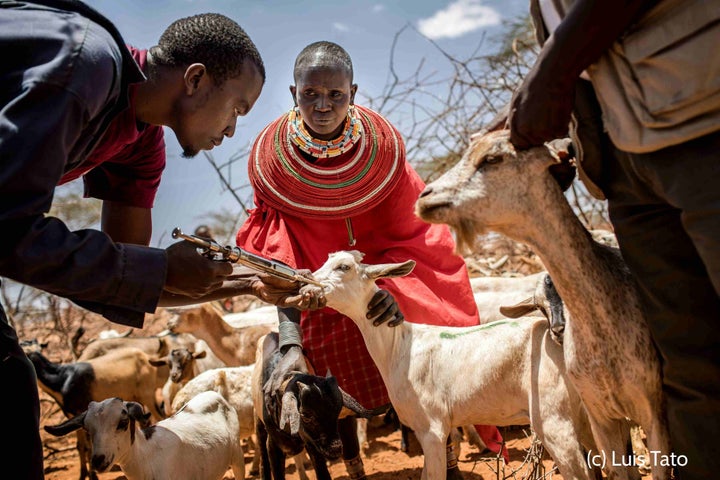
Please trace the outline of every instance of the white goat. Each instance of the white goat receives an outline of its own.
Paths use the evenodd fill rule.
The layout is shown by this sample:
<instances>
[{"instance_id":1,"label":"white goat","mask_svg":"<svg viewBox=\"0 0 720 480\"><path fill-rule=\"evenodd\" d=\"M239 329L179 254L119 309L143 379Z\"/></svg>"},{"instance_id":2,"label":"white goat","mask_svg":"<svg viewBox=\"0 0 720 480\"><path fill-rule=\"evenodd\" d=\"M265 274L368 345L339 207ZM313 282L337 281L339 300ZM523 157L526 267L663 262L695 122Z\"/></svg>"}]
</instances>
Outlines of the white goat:
<instances>
[{"instance_id":1,"label":"white goat","mask_svg":"<svg viewBox=\"0 0 720 480\"><path fill-rule=\"evenodd\" d=\"M565 379L562 349L547 336L547 323L544 319L512 321L508 320L467 327L449 327L413 323L411 318L395 328L376 328L365 316L367 304L377 289L375 279L407 275L415 266L414 260L399 264L363 265L360 251L331 253L328 261L312 275L322 284L327 305L352 319L361 331L369 352L380 372L400 421L413 429L424 453L423 479L442 480L446 479L446 441L452 427L473 424L502 425L531 425L566 478L590 479L581 447L594 448L583 408L576 394ZM473 365L474 369L468 373L467 365ZM303 289L319 288L306 285Z\"/></svg>"},{"instance_id":2,"label":"white goat","mask_svg":"<svg viewBox=\"0 0 720 480\"><path fill-rule=\"evenodd\" d=\"M74 417L86 409L90 401L99 401L109 397L122 396L128 399L142 403L148 407L159 421L164 416L157 407L155 393L159 384L157 368L151 365L149 356L138 348L119 348L111 351L105 355L85 361L62 364L53 362L38 352L29 352L28 356L36 371L39 387L56 401L67 417ZM89 449L89 442L84 431L78 431L76 446L80 462L80 479L97 478L90 460Z\"/></svg>"},{"instance_id":3,"label":"white goat","mask_svg":"<svg viewBox=\"0 0 720 480\"><path fill-rule=\"evenodd\" d=\"M252 394L252 377L254 365L247 366L215 368L201 373L187 382L177 393L172 402L172 412L177 412L189 401L198 394L205 391L216 391L221 394L236 411L239 424L239 437L248 439L250 444L254 447L253 461L250 471L250 475L255 475L259 472L260 454L255 441L251 440L255 432L255 418ZM294 459L300 480L308 480L304 466L305 454L301 454Z\"/></svg>"},{"instance_id":4,"label":"white goat","mask_svg":"<svg viewBox=\"0 0 720 480\"><path fill-rule=\"evenodd\" d=\"M114 464L118 464L128 480L175 480L179 479L208 480L221 480L230 466L237 480L245 479L243 453L238 434L239 430L237 415L232 406L218 392L208 391L195 396L176 414L153 425L147 426L149 415L144 413L142 405L134 402L126 402L119 398L109 398L99 402L91 402L86 411L56 426L46 426L45 430L54 435L60 436L82 428L87 432L92 440L92 465L100 472L107 471Z\"/></svg>"},{"instance_id":5,"label":"white goat","mask_svg":"<svg viewBox=\"0 0 720 480\"><path fill-rule=\"evenodd\" d=\"M277 307L273 305L265 305L263 306L244 311L224 314L223 318L227 323L236 328L258 325L269 325L277 327L278 323L278 318Z\"/></svg>"},{"instance_id":6,"label":"white goat","mask_svg":"<svg viewBox=\"0 0 720 480\"><path fill-rule=\"evenodd\" d=\"M416 212L424 220L435 223L447 223L456 231L459 248L473 243L477 234L492 230L529 245L541 258L570 314L564 333L564 351L568 374L586 405L596 442L607 458L624 456L627 436L626 417L638 422L648 434L648 447L660 455L669 455L669 442L662 396L660 361L639 303L635 284L618 251L594 241L575 214L549 171L550 166L561 163L559 155L545 146L517 153L509 141L509 132L505 130L476 136L457 165L426 187L416 204ZM626 479L638 470L608 465L608 477ZM669 469L653 464L654 479L668 479Z\"/></svg>"}]
</instances>

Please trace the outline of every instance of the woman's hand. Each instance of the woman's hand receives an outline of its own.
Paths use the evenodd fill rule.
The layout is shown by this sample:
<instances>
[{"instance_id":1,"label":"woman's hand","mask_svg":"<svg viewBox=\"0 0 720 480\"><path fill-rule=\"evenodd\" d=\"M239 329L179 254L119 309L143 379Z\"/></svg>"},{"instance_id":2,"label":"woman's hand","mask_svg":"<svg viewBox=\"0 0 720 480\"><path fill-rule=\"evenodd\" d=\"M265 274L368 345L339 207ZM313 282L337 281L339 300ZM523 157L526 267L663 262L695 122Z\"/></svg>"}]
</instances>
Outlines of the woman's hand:
<instances>
[{"instance_id":1,"label":"woman's hand","mask_svg":"<svg viewBox=\"0 0 720 480\"><path fill-rule=\"evenodd\" d=\"M252 290L254 295L265 302L270 303L283 308L291 307L300 310L316 310L324 307L326 303L325 298L319 290L305 291L300 293L301 282L291 281L265 274L258 274L257 278L253 281ZM309 270L298 270L300 275L312 278Z\"/></svg>"},{"instance_id":2,"label":"woman's hand","mask_svg":"<svg viewBox=\"0 0 720 480\"><path fill-rule=\"evenodd\" d=\"M400 324L404 321L404 317L397 304L393 296L386 290L378 290L368 304L368 311L365 318L373 319L373 325L378 326L387 322L388 327L394 327Z\"/></svg>"}]
</instances>

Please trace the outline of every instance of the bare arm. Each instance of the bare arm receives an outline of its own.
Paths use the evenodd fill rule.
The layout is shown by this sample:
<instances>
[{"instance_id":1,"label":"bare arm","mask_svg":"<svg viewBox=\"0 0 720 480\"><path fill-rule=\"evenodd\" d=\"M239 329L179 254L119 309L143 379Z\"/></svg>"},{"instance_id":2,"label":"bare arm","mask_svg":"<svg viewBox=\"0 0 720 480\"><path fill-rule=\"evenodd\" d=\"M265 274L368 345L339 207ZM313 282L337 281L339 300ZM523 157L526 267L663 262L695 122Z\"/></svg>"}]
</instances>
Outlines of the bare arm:
<instances>
[{"instance_id":1,"label":"bare arm","mask_svg":"<svg viewBox=\"0 0 720 480\"><path fill-rule=\"evenodd\" d=\"M206 302L241 295L253 295L267 303L284 308L292 308L300 310L313 310L324 307L325 303L324 298L309 294L300 294L299 290L301 285L297 282L288 281L260 273L240 265L233 265L233 272L219 287L203 296L193 298L164 291L160 299L159 306L165 307L186 305Z\"/></svg>"},{"instance_id":2,"label":"bare arm","mask_svg":"<svg viewBox=\"0 0 720 480\"><path fill-rule=\"evenodd\" d=\"M152 233L152 228L151 209L127 205L117 202L105 200L102 207L101 226L102 231L106 233L116 242L128 243L142 245L149 245Z\"/></svg>"},{"instance_id":3,"label":"bare arm","mask_svg":"<svg viewBox=\"0 0 720 480\"><path fill-rule=\"evenodd\" d=\"M575 85L581 73L592 64L645 12L659 0L577 0L566 16L544 45L538 58L513 98L510 113L511 142L517 149L525 149L542 144L547 141L566 136L573 104Z\"/></svg>"}]
</instances>

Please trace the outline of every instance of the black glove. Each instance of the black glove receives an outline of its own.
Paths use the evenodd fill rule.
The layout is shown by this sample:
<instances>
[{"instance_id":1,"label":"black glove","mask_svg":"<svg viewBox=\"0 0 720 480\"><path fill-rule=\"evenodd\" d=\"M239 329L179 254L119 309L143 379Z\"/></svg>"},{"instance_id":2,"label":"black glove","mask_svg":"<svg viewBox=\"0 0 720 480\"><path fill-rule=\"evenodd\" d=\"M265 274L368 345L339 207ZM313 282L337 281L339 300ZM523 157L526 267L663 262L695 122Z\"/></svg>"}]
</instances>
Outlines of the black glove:
<instances>
[{"instance_id":1,"label":"black glove","mask_svg":"<svg viewBox=\"0 0 720 480\"><path fill-rule=\"evenodd\" d=\"M368 304L368 311L365 318L373 319L373 325L378 326L386 322L389 327L395 327L404 321L404 317L397 304L393 296L386 290L380 290L375 293L373 297Z\"/></svg>"}]
</instances>

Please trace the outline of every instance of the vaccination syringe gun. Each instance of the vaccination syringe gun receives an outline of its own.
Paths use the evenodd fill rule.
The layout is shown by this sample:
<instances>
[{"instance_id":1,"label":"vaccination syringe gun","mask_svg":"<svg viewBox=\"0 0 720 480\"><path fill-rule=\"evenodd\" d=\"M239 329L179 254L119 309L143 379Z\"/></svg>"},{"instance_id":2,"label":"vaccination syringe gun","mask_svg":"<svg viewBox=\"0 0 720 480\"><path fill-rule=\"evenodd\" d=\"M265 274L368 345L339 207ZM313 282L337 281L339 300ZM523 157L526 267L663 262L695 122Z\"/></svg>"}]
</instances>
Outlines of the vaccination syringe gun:
<instances>
[{"instance_id":1,"label":"vaccination syringe gun","mask_svg":"<svg viewBox=\"0 0 720 480\"><path fill-rule=\"evenodd\" d=\"M191 242L198 246L202 254L210 258L226 260L234 263L238 263L258 271L280 278L287 280L311 284L323 287L320 283L301 275L295 270L285 265L248 252L238 247L222 246L215 241L192 235L184 234L178 226L172 232L173 239L182 239Z\"/></svg>"}]
</instances>

